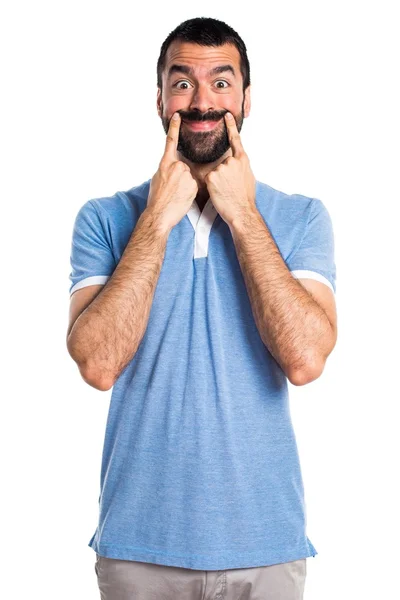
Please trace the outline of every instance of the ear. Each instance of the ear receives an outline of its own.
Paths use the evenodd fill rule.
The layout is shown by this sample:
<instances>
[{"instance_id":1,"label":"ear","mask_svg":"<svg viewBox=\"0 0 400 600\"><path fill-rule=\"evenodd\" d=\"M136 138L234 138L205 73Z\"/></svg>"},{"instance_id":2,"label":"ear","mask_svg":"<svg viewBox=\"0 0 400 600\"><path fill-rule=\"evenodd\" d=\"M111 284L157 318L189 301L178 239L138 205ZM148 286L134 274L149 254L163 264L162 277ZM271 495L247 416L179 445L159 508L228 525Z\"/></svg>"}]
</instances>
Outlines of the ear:
<instances>
[{"instance_id":1,"label":"ear","mask_svg":"<svg viewBox=\"0 0 400 600\"><path fill-rule=\"evenodd\" d=\"M248 117L250 113L251 103L251 98L250 94L251 84L249 84L246 89L244 93L244 117L246 118Z\"/></svg>"},{"instance_id":2,"label":"ear","mask_svg":"<svg viewBox=\"0 0 400 600\"><path fill-rule=\"evenodd\" d=\"M160 88L157 88L157 102L156 100L157 110L158 115L161 119L162 115L163 108L162 101L162 94Z\"/></svg>"}]
</instances>

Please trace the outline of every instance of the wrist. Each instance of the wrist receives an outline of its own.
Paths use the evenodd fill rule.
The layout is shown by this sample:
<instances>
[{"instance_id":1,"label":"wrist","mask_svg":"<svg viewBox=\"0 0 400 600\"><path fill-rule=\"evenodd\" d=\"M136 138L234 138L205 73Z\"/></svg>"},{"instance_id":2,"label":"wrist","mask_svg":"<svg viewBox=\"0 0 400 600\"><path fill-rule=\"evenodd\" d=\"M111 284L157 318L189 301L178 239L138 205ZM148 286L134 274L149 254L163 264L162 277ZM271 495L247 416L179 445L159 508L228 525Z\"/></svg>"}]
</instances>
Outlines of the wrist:
<instances>
[{"instance_id":1,"label":"wrist","mask_svg":"<svg viewBox=\"0 0 400 600\"><path fill-rule=\"evenodd\" d=\"M168 237L171 230L171 228L166 221L162 214L153 207L147 206L142 214L144 219L148 220L150 226L160 232L161 235Z\"/></svg>"}]
</instances>

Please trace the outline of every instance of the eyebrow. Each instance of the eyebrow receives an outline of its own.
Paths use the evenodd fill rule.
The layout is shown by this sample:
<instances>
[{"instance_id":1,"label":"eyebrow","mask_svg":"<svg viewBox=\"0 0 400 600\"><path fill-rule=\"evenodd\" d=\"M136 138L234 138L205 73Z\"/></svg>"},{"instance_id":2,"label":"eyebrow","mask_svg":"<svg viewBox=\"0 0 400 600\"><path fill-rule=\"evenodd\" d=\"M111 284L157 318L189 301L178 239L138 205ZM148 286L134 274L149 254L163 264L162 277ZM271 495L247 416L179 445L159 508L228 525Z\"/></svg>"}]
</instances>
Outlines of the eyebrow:
<instances>
[{"instance_id":1,"label":"eyebrow","mask_svg":"<svg viewBox=\"0 0 400 600\"><path fill-rule=\"evenodd\" d=\"M189 75L194 75L194 69L186 65L173 64L169 69L167 79L168 79L175 73L183 73ZM234 77L236 76L235 71L232 65L227 64L225 65L221 65L214 68L209 71L209 76L226 72L230 72Z\"/></svg>"}]
</instances>

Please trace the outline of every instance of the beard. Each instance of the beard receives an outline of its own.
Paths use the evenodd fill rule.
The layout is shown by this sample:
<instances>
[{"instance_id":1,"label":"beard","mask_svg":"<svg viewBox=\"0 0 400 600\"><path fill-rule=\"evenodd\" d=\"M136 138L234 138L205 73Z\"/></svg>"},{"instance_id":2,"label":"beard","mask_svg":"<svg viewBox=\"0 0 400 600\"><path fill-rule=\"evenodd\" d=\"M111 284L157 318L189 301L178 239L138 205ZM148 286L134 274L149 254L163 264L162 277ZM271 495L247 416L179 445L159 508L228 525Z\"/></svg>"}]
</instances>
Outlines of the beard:
<instances>
[{"instance_id":1,"label":"beard","mask_svg":"<svg viewBox=\"0 0 400 600\"><path fill-rule=\"evenodd\" d=\"M229 111L209 111L203 115L195 112L188 112L177 110L181 117L181 122L177 149L180 154L192 163L202 164L212 163L218 160L229 150L230 146L224 115ZM188 129L183 122L183 120L194 122L205 121L218 121L218 124L211 131L193 131ZM244 99L239 117L234 116L238 131L241 131L244 118ZM163 116L161 118L165 133L167 133L169 128L170 120Z\"/></svg>"}]
</instances>

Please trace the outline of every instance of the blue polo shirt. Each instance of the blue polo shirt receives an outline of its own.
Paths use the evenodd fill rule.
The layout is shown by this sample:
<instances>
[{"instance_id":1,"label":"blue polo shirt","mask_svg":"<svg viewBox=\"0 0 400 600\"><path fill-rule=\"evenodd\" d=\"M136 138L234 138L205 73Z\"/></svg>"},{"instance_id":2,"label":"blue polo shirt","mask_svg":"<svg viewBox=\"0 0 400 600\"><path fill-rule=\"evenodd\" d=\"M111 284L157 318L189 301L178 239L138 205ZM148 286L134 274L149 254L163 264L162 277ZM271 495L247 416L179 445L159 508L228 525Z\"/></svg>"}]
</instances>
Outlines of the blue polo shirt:
<instances>
[{"instance_id":1,"label":"blue polo shirt","mask_svg":"<svg viewBox=\"0 0 400 600\"><path fill-rule=\"evenodd\" d=\"M107 420L101 467L98 525L88 544L97 554L107 557L201 570L221 570L265 566L314 556L318 553L307 536L304 492L296 440L291 421L286 375L260 339L229 226L219 215L209 198L201 213L196 202L170 233L145 333L136 353L113 385ZM287 195L257 180L256 185L256 205L293 277L318 279L336 293L333 231L330 216L321 200L297 194ZM92 284L107 284L146 205L151 180L113 196L88 200L79 210L72 230L70 293Z\"/></svg>"}]
</instances>

